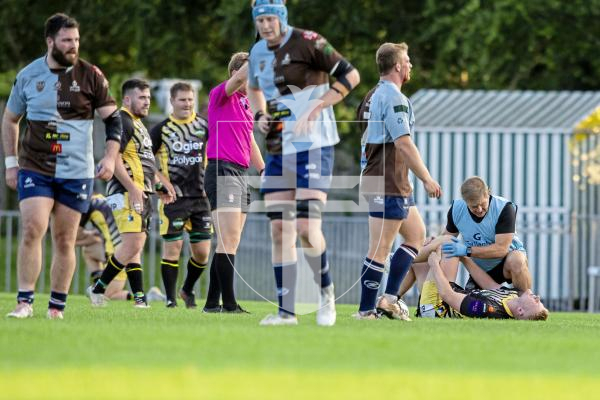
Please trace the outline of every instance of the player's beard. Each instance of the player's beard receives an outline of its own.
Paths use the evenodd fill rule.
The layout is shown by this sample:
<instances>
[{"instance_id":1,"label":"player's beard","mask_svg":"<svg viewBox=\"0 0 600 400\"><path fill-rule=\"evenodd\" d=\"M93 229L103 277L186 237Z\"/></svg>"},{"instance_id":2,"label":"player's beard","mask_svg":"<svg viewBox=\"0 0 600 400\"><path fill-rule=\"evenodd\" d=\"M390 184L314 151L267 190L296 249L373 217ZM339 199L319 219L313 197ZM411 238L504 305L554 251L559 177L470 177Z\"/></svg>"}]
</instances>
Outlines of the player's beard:
<instances>
[{"instance_id":1,"label":"player's beard","mask_svg":"<svg viewBox=\"0 0 600 400\"><path fill-rule=\"evenodd\" d=\"M58 49L54 46L53 45L51 52L52 58L60 65L66 68L67 68L74 65L77 61L78 57L78 53L76 52L73 58L67 58L66 53L64 53Z\"/></svg>"},{"instance_id":2,"label":"player's beard","mask_svg":"<svg viewBox=\"0 0 600 400\"><path fill-rule=\"evenodd\" d=\"M132 109L130 111L138 118L144 118L148 116L149 110L144 108L143 106L138 106L140 107L132 107Z\"/></svg>"}]
</instances>

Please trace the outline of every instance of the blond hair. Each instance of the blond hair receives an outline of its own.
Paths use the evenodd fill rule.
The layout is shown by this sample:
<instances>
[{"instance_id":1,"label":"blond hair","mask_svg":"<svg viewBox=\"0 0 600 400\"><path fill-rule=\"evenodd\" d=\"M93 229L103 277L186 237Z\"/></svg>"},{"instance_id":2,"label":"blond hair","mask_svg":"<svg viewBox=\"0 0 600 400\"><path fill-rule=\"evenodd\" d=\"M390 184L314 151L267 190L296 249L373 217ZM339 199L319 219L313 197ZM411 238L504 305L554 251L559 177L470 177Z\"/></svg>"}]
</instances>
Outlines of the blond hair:
<instances>
[{"instance_id":1,"label":"blond hair","mask_svg":"<svg viewBox=\"0 0 600 400\"><path fill-rule=\"evenodd\" d=\"M490 192L489 188L486 183L482 178L477 176L473 176L465 180L461 186L461 195L463 199L467 202L478 201L483 197L487 197Z\"/></svg>"},{"instance_id":2,"label":"blond hair","mask_svg":"<svg viewBox=\"0 0 600 400\"><path fill-rule=\"evenodd\" d=\"M528 319L530 320L541 321L545 321L547 320L549 315L549 311L545 308L544 307L541 311L535 314L531 315Z\"/></svg>"},{"instance_id":3,"label":"blond hair","mask_svg":"<svg viewBox=\"0 0 600 400\"><path fill-rule=\"evenodd\" d=\"M405 42L399 43L391 43L387 42L380 46L376 53L376 61L378 69L380 75L385 75L389 73L395 66L395 65L401 61L401 55L408 52L408 46Z\"/></svg>"},{"instance_id":4,"label":"blond hair","mask_svg":"<svg viewBox=\"0 0 600 400\"><path fill-rule=\"evenodd\" d=\"M233 74L233 72L239 70L249 58L249 53L245 52L240 52L233 54L229 62L228 67L229 76L231 77Z\"/></svg>"}]
</instances>

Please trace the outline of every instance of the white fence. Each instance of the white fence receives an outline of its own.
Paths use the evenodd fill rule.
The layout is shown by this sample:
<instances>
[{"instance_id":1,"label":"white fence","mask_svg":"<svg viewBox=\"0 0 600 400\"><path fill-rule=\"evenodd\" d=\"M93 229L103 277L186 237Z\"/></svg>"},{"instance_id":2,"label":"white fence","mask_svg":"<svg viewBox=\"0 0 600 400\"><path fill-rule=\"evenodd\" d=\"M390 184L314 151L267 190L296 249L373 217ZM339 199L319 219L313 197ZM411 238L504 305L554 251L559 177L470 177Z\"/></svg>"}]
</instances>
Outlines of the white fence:
<instances>
[{"instance_id":1,"label":"white fence","mask_svg":"<svg viewBox=\"0 0 600 400\"><path fill-rule=\"evenodd\" d=\"M572 218L572 190L571 159L568 148L570 134L558 129L535 129L471 127L467 128L429 127L419 127L415 136L416 142L433 176L438 179L445 193L440 201L428 199L421 184L415 185L415 195L425 220L430 224L444 226L449 205L452 199L460 198L460 184L469 176L478 175L485 179L493 192L514 201L518 205L517 232L527 248L530 269L533 275L534 291L538 292L553 308L570 309L574 295L572 284L575 269L584 268L573 257L571 234Z\"/></svg>"},{"instance_id":2,"label":"white fence","mask_svg":"<svg viewBox=\"0 0 600 400\"><path fill-rule=\"evenodd\" d=\"M540 293L547 304L554 309L571 309L574 299L569 288L571 280L569 272L570 259L561 251L571 243L569 218L554 223L551 209L544 213L521 209L518 229L527 247L534 279L534 290ZM328 244L328 252L337 294L341 303L359 303L360 287L357 282L368 245L367 216L344 216L329 214L324 218L324 229ZM236 290L239 299L258 300L265 298L275 301L274 282L270 259L270 239L268 219L263 214L250 214L236 259L236 265L240 275L236 277ZM18 237L18 212L0 212L0 252L4 270L0 277L0 290L13 293L17 289L15 268ZM145 278L147 287L153 285L161 286L160 275L160 240L157 224L153 222L147 244L144 259ZM423 207L422 211L431 230L445 224L445 208ZM89 282L83 268L79 266L73 281L71 293L82 293ZM38 283L38 292L48 291L50 258L44 255L44 268ZM44 248L44 254L48 254L51 249L48 236ZM199 289L203 296L206 285L206 273ZM600 226L600 219L586 221L596 227ZM416 292L412 291L408 302L415 303ZM307 267L300 270L307 272Z\"/></svg>"}]
</instances>

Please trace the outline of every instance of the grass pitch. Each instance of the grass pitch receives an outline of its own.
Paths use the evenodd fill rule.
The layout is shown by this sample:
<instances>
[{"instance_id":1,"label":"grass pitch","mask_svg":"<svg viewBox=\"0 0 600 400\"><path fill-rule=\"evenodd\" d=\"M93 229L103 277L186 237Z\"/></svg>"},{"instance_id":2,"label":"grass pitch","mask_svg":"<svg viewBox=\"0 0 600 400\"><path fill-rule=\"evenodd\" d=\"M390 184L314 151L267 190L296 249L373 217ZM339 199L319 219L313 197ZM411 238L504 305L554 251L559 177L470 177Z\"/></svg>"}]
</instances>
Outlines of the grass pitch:
<instances>
[{"instance_id":1,"label":"grass pitch","mask_svg":"<svg viewBox=\"0 0 600 400\"><path fill-rule=\"evenodd\" d=\"M275 310L269 303L242 302L252 315L227 315L203 314L200 310L168 309L157 303L147 310L133 309L131 302L112 302L105 309L92 309L84 296L70 296L65 321L49 321L44 318L48 295L37 295L34 318L26 320L0 319L0 399L220 399L319 399L323 398L358 399L385 398L418 399L592 399L600 393L600 315L552 313L548 322L468 320L418 320L408 323L387 320L356 321L350 317L356 306L338 305L338 323L332 328L316 327L314 314L300 317L300 325L293 327L262 327L257 324L264 315ZM0 310L4 316L14 305L14 294L0 294Z\"/></svg>"}]
</instances>

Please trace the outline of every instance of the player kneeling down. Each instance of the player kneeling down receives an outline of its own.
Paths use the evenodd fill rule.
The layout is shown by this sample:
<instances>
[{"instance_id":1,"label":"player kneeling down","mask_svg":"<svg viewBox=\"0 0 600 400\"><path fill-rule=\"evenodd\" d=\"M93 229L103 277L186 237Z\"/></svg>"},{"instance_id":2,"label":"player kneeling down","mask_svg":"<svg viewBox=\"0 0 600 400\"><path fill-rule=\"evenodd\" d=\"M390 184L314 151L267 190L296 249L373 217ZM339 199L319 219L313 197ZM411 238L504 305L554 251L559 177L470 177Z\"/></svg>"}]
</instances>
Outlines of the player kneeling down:
<instances>
[{"instance_id":1,"label":"player kneeling down","mask_svg":"<svg viewBox=\"0 0 600 400\"><path fill-rule=\"evenodd\" d=\"M482 318L532 320L546 320L549 314L537 295L528 290L519 295L516 290L506 288L494 282L477 282L485 289L468 291L448 281L440 266L440 255L436 252L432 252L428 258L429 273L422 289L419 311L421 316L433 318L438 317L463 318L461 317ZM468 270L474 269L473 265L467 265Z\"/></svg>"}]
</instances>

